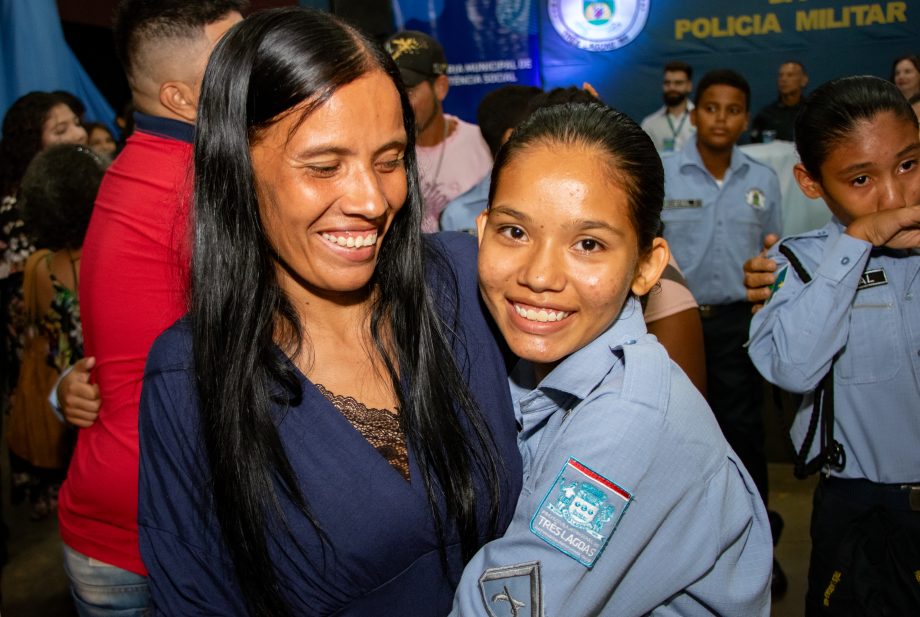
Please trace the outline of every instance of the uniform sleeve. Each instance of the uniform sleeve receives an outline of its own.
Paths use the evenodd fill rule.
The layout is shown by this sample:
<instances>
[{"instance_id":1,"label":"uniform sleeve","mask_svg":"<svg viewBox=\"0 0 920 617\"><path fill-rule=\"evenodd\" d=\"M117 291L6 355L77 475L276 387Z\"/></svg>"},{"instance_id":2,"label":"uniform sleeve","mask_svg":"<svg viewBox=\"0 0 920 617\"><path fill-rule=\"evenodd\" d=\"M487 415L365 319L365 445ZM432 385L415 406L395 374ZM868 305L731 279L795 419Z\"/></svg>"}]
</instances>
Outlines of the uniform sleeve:
<instances>
[{"instance_id":1,"label":"uniform sleeve","mask_svg":"<svg viewBox=\"0 0 920 617\"><path fill-rule=\"evenodd\" d=\"M861 275L869 259L871 247L869 243L842 234L826 246L810 282L805 285L783 254L775 250L770 253L777 263L777 279L780 283L769 302L753 317L748 352L755 366L768 381L792 392L801 393L813 390L830 368L831 360L848 340L850 311ZM818 244L819 239L809 237L808 242ZM791 250L796 251L795 243L791 243Z\"/></svg>"},{"instance_id":2,"label":"uniform sleeve","mask_svg":"<svg viewBox=\"0 0 920 617\"><path fill-rule=\"evenodd\" d=\"M151 371L149 364L141 396L139 425L140 459L138 522L141 555L148 573L154 615L213 616L246 615L233 569L220 547L218 526L209 507L206 465L197 430L197 414L192 393L190 373L186 371ZM157 364L157 345L151 352L151 364Z\"/></svg>"},{"instance_id":3,"label":"uniform sleeve","mask_svg":"<svg viewBox=\"0 0 920 617\"><path fill-rule=\"evenodd\" d=\"M513 520L505 535L483 547L465 569L454 600L452 615L468 617L490 614L509 614L508 607L514 603L520 614L574 617L600 615L675 615L708 614L767 616L769 609L769 573L773 558L769 526L752 483L728 458L707 473L686 457L688 451L669 442L657 442L655 426L644 420L628 421L619 435L588 424L560 441L537 477L527 478ZM592 506L591 486L598 488L601 482L572 473L571 458L600 478L617 484L632 495L627 507L612 498L600 506L615 505L614 511L588 511L589 516L610 516L610 527L594 526L606 540L599 549L582 529L546 512L567 502L577 510ZM576 502L580 489L588 498ZM571 486L575 499L566 493Z\"/></svg>"}]
</instances>

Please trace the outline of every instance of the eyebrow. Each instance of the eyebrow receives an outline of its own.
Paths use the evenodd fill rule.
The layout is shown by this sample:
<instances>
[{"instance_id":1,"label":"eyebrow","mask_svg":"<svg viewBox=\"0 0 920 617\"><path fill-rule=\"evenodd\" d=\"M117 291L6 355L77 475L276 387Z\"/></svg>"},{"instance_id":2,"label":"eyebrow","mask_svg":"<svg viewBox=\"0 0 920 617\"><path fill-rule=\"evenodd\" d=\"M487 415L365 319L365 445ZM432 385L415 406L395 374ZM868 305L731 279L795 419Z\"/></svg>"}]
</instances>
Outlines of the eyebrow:
<instances>
[{"instance_id":1,"label":"eyebrow","mask_svg":"<svg viewBox=\"0 0 920 617\"><path fill-rule=\"evenodd\" d=\"M625 237L626 233L621 229L611 226L610 224L603 221L587 219L577 219L568 223L567 223L565 227L574 229L580 231L587 231L599 229L608 231L620 237Z\"/></svg>"},{"instance_id":2,"label":"eyebrow","mask_svg":"<svg viewBox=\"0 0 920 617\"><path fill-rule=\"evenodd\" d=\"M325 145L320 145L315 147L305 149L298 152L295 158L302 159L307 159L319 156L328 155L345 156L355 153L352 149L343 146ZM406 149L408 140L394 139L378 148L374 153L375 157L389 150L396 149Z\"/></svg>"},{"instance_id":3,"label":"eyebrow","mask_svg":"<svg viewBox=\"0 0 920 617\"><path fill-rule=\"evenodd\" d=\"M624 239L628 235L622 229L616 228L603 221L590 219L576 219L566 223L563 228L578 231L587 231L599 229L608 231ZM491 208L490 213L501 214L509 216L521 222L531 222L533 218L521 211L505 205L501 205Z\"/></svg>"},{"instance_id":4,"label":"eyebrow","mask_svg":"<svg viewBox=\"0 0 920 617\"><path fill-rule=\"evenodd\" d=\"M874 162L860 162L846 167L840 171L840 175L848 175L862 170L870 169L874 166ZM896 159L900 159L910 154L916 153L920 153L920 143L913 143L900 151L895 156Z\"/></svg>"},{"instance_id":5,"label":"eyebrow","mask_svg":"<svg viewBox=\"0 0 920 617\"><path fill-rule=\"evenodd\" d=\"M490 213L506 215L523 222L530 222L532 219L528 215L521 211L506 205L499 205L490 208Z\"/></svg>"}]
</instances>

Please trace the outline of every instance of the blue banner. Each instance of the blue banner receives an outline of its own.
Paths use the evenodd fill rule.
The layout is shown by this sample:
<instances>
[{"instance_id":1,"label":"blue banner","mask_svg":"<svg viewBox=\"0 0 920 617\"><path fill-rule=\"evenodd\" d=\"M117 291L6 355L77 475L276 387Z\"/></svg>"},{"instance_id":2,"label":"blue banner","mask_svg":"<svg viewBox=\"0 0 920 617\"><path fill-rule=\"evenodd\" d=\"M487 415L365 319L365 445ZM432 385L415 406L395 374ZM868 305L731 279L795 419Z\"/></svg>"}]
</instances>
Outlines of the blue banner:
<instances>
[{"instance_id":1,"label":"blue banner","mask_svg":"<svg viewBox=\"0 0 920 617\"><path fill-rule=\"evenodd\" d=\"M483 96L501 85L512 83L540 85L539 41L537 16L538 0L393 0L393 11L396 30L419 30L430 34L443 45L449 64L450 91L445 101L445 110L475 123L475 111Z\"/></svg>"},{"instance_id":2,"label":"blue banner","mask_svg":"<svg viewBox=\"0 0 920 617\"><path fill-rule=\"evenodd\" d=\"M45 91L64 90L76 95L86 106L86 120L106 123L112 130L117 131L114 122L115 115L109 104L99 92L65 41L55 0L0 0L0 88L0 114L5 115L7 109L17 98L31 91Z\"/></svg>"},{"instance_id":3,"label":"blue banner","mask_svg":"<svg viewBox=\"0 0 920 617\"><path fill-rule=\"evenodd\" d=\"M779 64L790 59L803 62L809 75L811 87L842 75L869 74L889 78L892 59L904 53L920 53L920 4L914 0L872 2L864 0L698 0L691 2L664 0L540 0L542 74L546 88L591 82L606 102L639 120L661 106L662 65L671 60L683 60L693 66L695 81L712 68L733 68L747 77L752 87L752 113L776 98L776 77Z\"/></svg>"}]
</instances>

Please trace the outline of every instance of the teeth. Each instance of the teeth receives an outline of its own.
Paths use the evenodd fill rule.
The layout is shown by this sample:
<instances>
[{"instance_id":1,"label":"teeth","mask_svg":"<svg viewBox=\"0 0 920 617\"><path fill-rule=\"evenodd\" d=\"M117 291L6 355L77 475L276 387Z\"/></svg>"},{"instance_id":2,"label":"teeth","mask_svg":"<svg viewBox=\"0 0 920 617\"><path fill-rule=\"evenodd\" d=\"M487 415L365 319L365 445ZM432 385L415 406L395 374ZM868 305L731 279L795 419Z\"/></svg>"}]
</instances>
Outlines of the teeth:
<instances>
[{"instance_id":1,"label":"teeth","mask_svg":"<svg viewBox=\"0 0 920 617\"><path fill-rule=\"evenodd\" d=\"M329 242L342 247L357 248L372 246L377 242L377 234L373 232L366 236L336 236L323 232L322 237Z\"/></svg>"},{"instance_id":2,"label":"teeth","mask_svg":"<svg viewBox=\"0 0 920 617\"><path fill-rule=\"evenodd\" d=\"M530 308L524 308L515 304L514 307L517 314L526 319L531 321L546 322L553 322L560 321L567 317L570 313L561 311L555 311L543 309L537 310Z\"/></svg>"}]
</instances>

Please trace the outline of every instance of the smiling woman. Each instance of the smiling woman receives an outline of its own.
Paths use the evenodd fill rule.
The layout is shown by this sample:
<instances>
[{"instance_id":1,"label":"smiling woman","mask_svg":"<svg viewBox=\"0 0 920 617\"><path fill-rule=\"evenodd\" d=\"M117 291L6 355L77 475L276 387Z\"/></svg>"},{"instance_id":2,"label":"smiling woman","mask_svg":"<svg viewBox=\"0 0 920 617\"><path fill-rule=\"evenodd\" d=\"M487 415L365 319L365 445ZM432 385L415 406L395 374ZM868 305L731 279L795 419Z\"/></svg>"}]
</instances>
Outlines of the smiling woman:
<instances>
[{"instance_id":1,"label":"smiling woman","mask_svg":"<svg viewBox=\"0 0 920 617\"><path fill-rule=\"evenodd\" d=\"M506 527L520 486L520 463L503 359L476 300L473 246L462 237L422 239L411 108L392 59L354 29L321 12L287 9L255 14L233 28L213 51L204 79L195 148L195 230L190 314L158 339L150 352L141 403L139 528L141 549L157 611L168 614L272 615L444 615L465 560Z\"/></svg>"}]
</instances>

